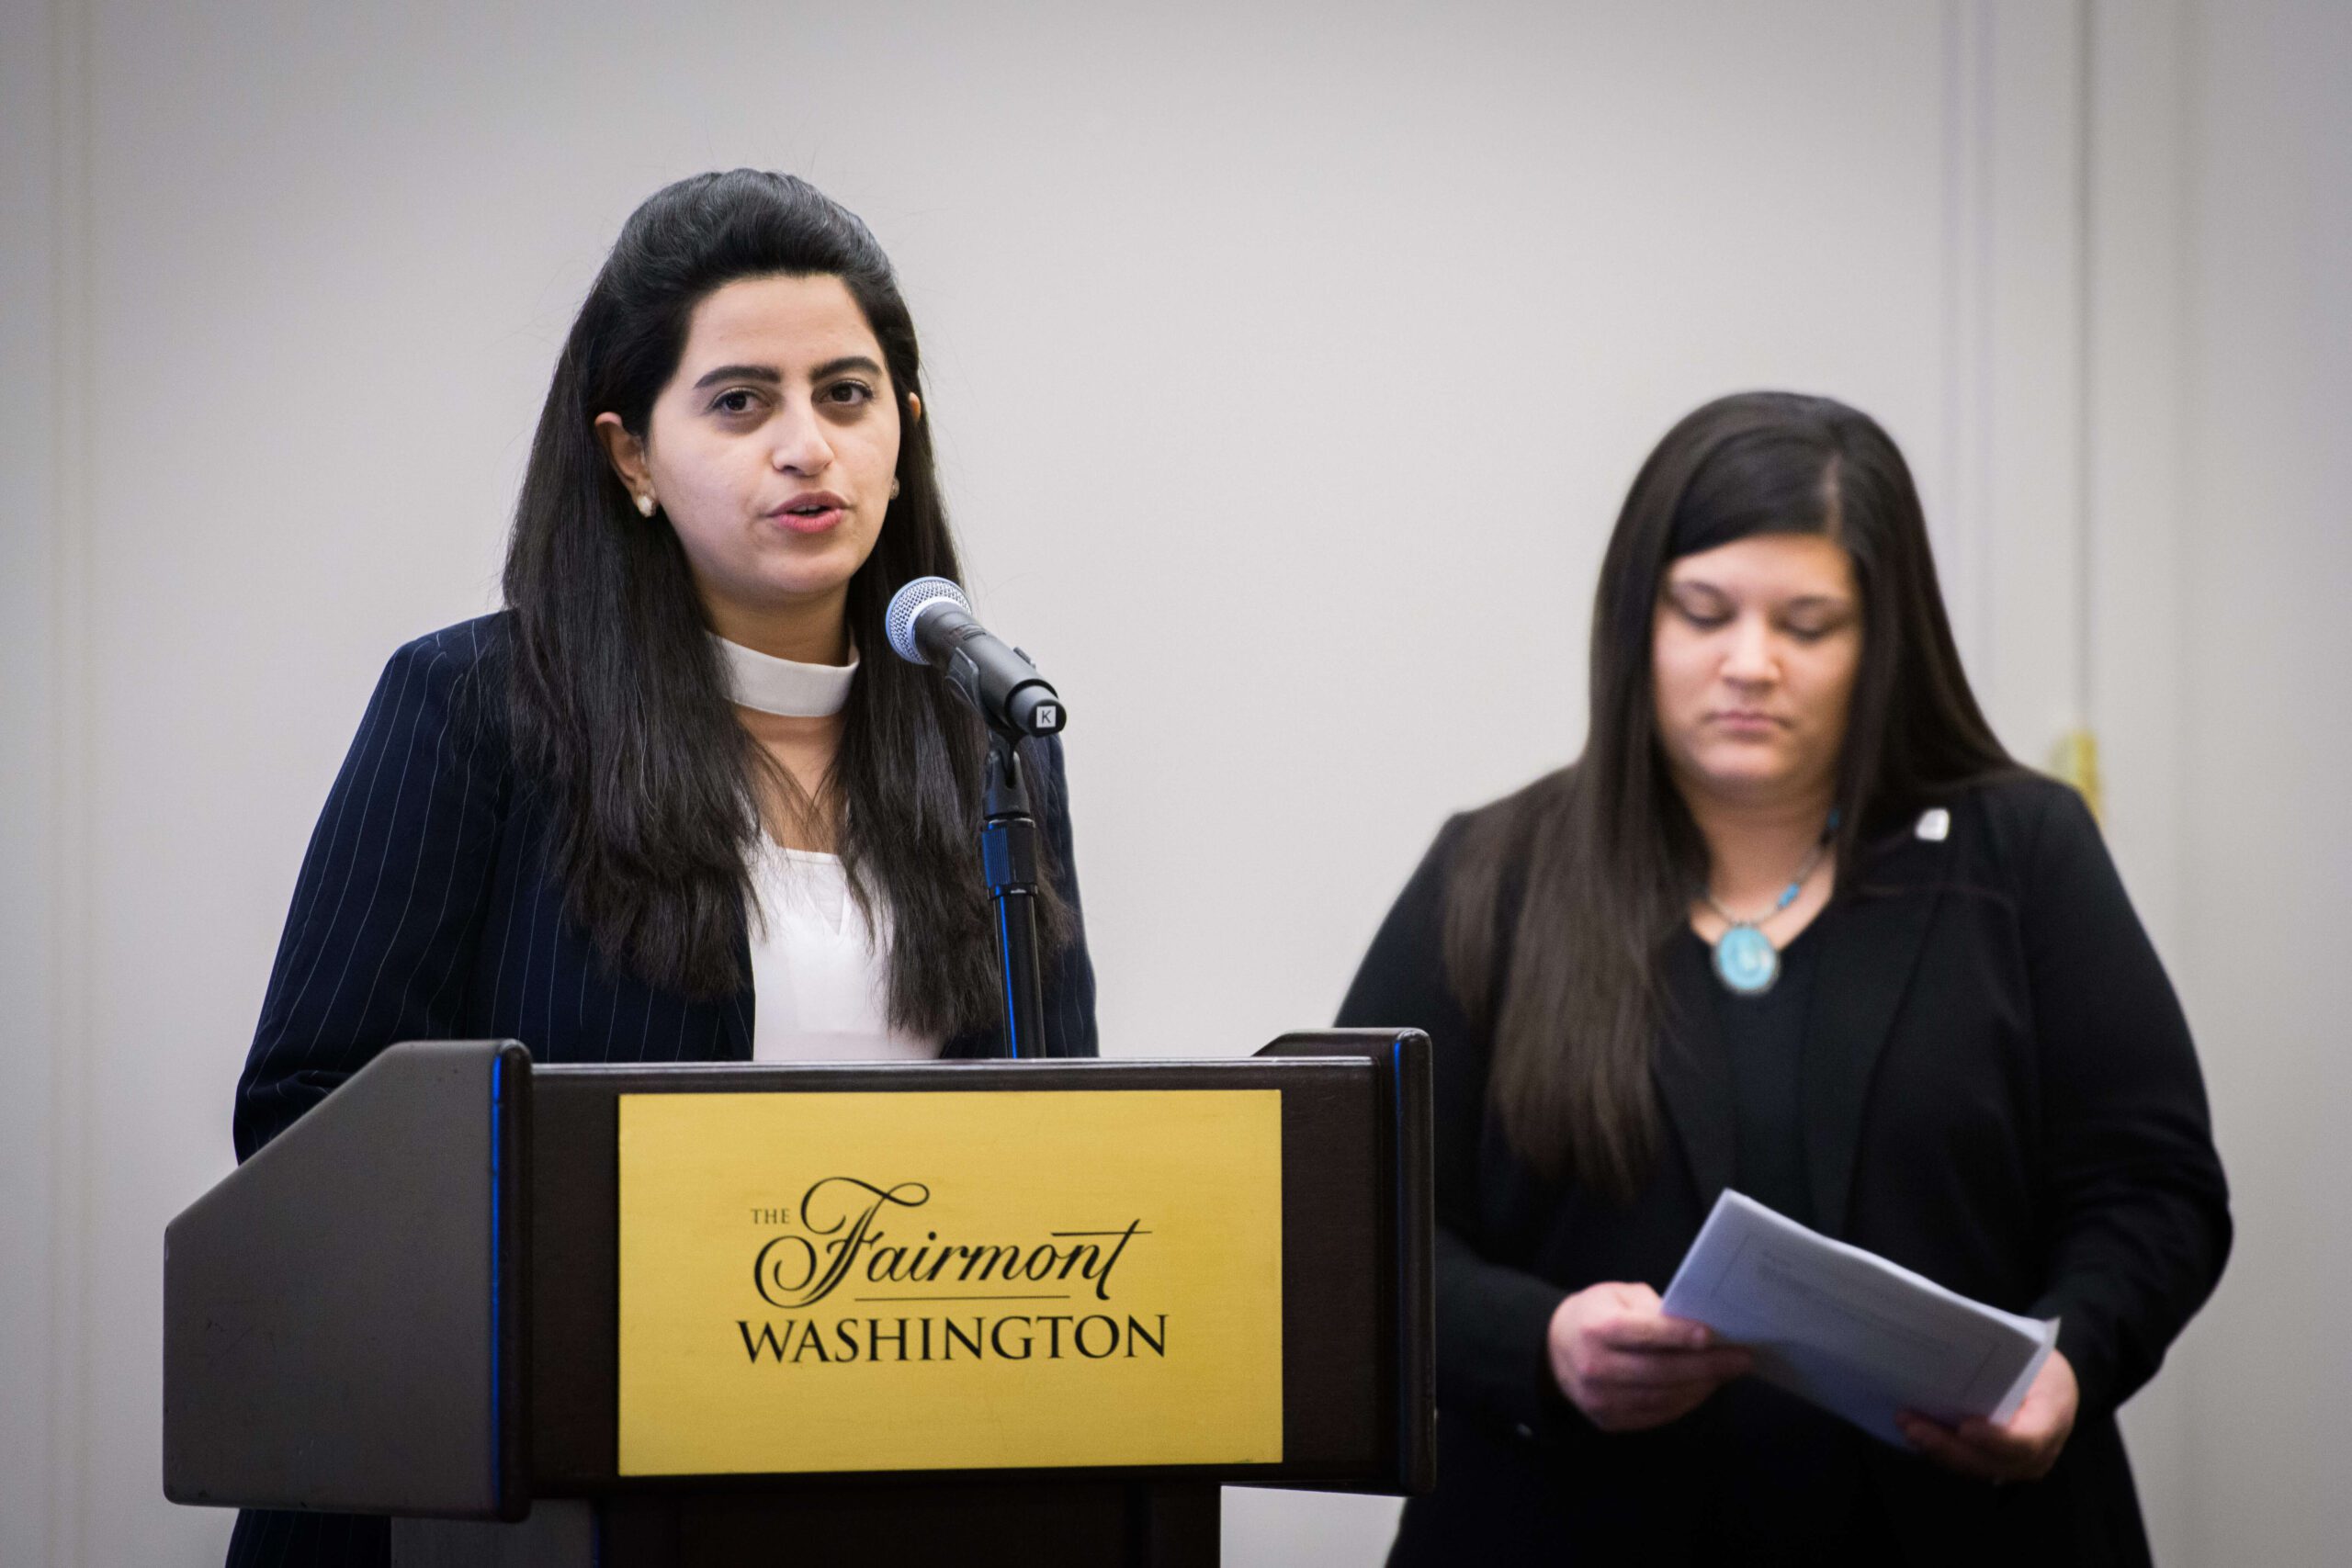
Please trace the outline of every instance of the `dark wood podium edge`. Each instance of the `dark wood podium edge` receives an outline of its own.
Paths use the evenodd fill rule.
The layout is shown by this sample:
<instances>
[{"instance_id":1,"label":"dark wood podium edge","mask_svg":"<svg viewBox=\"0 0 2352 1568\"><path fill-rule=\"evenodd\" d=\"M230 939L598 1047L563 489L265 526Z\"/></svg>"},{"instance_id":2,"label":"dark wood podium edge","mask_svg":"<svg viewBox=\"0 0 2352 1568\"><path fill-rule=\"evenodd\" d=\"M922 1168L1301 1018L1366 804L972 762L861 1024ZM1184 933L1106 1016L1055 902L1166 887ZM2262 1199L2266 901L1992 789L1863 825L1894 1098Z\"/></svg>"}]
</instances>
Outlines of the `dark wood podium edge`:
<instances>
[{"instance_id":1,"label":"dark wood podium edge","mask_svg":"<svg viewBox=\"0 0 2352 1568\"><path fill-rule=\"evenodd\" d=\"M1380 1153L1393 1217L1384 1270L1395 1280L1394 1322L1385 1325L1394 1349L1391 1473L1378 1482L1268 1483L1280 1488L1415 1496L1433 1492L1436 1483L1434 1292L1430 1266L1434 1244L1430 1038L1419 1030L1333 1030L1287 1032L1257 1052L1256 1056L1366 1056L1372 1059L1388 1114Z\"/></svg>"},{"instance_id":2,"label":"dark wood podium edge","mask_svg":"<svg viewBox=\"0 0 2352 1568\"><path fill-rule=\"evenodd\" d=\"M492 1067L492 1209L494 1373L495 1495L499 1519L512 1524L528 1517L534 1497L530 1417L532 1290L531 1216L533 1208L532 1060L526 1047L512 1040L498 1043Z\"/></svg>"},{"instance_id":3,"label":"dark wood podium edge","mask_svg":"<svg viewBox=\"0 0 2352 1568\"><path fill-rule=\"evenodd\" d=\"M342 1510L371 1507L366 1483L341 1478L361 1495L323 1500L314 1478L289 1488L285 1452L242 1460L243 1473L223 1480L200 1427L247 1423L327 1362L394 1357L417 1312L468 1300L485 1315L491 1338L486 1377L465 1366L412 1363L401 1414L375 1411L373 1432L414 1429L417 1414L481 1434L480 1468L439 1476L444 1495L427 1517L510 1523L528 1517L533 1501L528 1421L530 1055L517 1041L429 1041L396 1044L182 1210L164 1226L162 1489L168 1501L187 1506ZM447 1091L446 1074L480 1077L464 1100L482 1120L430 1119L431 1170L489 1197L484 1251L374 1245L371 1223L384 1218L381 1194L403 1190L415 1144L403 1142L396 1162L381 1132ZM285 1261L252 1246L251 1212L292 1203L317 1240L337 1231L371 1236L368 1266L322 1272L317 1292L333 1308L302 1321L333 1325L318 1335L288 1335L288 1325L250 1321L242 1311L266 1270ZM348 1138L358 1159L322 1165L312 1157L321 1139ZM349 1205L332 1226L322 1224L321 1202ZM375 1474L385 1461L381 1451L347 1464ZM305 1341L309 1354L283 1350L286 1337ZM355 1095L346 1089L379 1074L390 1075ZM297 1313L306 1304L295 1292L283 1310ZM440 1282L418 1291L408 1282L422 1276Z\"/></svg>"}]
</instances>

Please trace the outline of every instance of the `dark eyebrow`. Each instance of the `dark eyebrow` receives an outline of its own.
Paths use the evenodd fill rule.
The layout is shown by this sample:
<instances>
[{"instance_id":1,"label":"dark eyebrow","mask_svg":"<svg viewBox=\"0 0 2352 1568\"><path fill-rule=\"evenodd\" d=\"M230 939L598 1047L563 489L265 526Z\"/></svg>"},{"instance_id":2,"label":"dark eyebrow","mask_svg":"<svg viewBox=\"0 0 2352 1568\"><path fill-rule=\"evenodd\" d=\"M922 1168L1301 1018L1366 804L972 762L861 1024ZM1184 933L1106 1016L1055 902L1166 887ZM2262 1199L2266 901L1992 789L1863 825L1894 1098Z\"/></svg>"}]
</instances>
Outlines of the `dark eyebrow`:
<instances>
[{"instance_id":1,"label":"dark eyebrow","mask_svg":"<svg viewBox=\"0 0 2352 1568\"><path fill-rule=\"evenodd\" d=\"M699 390L722 380L736 379L752 380L771 385L781 385L784 378L780 372L771 367L744 364L718 367L701 377L693 386L693 389Z\"/></svg>"},{"instance_id":2,"label":"dark eyebrow","mask_svg":"<svg viewBox=\"0 0 2352 1568\"><path fill-rule=\"evenodd\" d=\"M779 387L786 378L774 367L745 364L719 366L698 378L692 389L700 390L718 382L728 380L751 380ZM883 374L882 367L865 355L849 355L831 360L813 368L808 378L814 383L849 371L861 371L879 377Z\"/></svg>"},{"instance_id":3,"label":"dark eyebrow","mask_svg":"<svg viewBox=\"0 0 2352 1568\"><path fill-rule=\"evenodd\" d=\"M1841 609L1850 605L1850 600L1843 595L1832 593L1816 593L1796 596L1783 603L1780 607L1784 612L1823 607ZM1687 590L1703 592L1719 599L1728 599L1732 596L1724 590L1702 579L1685 579L1679 581L1667 580L1663 592L1669 594Z\"/></svg>"}]
</instances>

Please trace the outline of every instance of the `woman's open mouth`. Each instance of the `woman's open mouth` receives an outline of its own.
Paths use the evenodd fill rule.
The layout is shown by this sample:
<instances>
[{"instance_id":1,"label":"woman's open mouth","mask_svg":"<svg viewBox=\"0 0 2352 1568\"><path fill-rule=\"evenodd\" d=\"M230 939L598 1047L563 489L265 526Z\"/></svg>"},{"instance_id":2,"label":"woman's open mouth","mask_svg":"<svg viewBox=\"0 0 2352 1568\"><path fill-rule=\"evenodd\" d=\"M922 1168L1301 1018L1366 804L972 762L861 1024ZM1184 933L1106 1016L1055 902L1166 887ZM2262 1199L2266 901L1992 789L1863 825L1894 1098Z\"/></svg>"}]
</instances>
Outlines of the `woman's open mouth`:
<instances>
[{"instance_id":1,"label":"woman's open mouth","mask_svg":"<svg viewBox=\"0 0 2352 1568\"><path fill-rule=\"evenodd\" d=\"M796 496L767 514L778 525L794 532L810 534L824 532L839 525L846 512L846 502L839 496L828 491L815 491Z\"/></svg>"}]
</instances>

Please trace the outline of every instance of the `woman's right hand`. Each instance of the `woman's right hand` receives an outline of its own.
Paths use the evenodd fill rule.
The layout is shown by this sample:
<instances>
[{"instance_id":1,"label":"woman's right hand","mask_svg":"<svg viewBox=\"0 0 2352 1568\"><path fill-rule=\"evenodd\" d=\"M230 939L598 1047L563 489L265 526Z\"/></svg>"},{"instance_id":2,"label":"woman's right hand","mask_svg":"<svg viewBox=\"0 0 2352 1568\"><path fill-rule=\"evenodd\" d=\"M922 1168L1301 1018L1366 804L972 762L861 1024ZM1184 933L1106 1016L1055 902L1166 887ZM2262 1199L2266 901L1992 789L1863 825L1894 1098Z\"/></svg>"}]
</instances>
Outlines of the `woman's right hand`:
<instances>
[{"instance_id":1,"label":"woman's right hand","mask_svg":"<svg viewBox=\"0 0 2352 1568\"><path fill-rule=\"evenodd\" d=\"M1644 1284L1611 1282L1594 1285L1566 1297L1555 1311L1549 1325L1548 1348L1551 1370L1565 1395L1603 1431L1633 1431L1662 1426L1690 1413L1724 1383L1752 1370L1749 1351L1720 1343L1704 1325L1665 1315L1657 1292Z\"/></svg>"}]
</instances>

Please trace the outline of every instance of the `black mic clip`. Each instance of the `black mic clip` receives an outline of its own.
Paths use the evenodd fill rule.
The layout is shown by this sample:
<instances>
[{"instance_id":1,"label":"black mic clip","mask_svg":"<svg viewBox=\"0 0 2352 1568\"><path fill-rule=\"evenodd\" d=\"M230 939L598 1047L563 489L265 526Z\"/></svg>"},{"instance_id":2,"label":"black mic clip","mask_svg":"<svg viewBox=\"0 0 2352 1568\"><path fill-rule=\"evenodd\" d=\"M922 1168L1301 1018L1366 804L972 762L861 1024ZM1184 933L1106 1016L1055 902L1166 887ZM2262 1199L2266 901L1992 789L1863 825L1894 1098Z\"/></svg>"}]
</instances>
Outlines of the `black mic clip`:
<instances>
[{"instance_id":1,"label":"black mic clip","mask_svg":"<svg viewBox=\"0 0 2352 1568\"><path fill-rule=\"evenodd\" d=\"M1013 740L1060 732L1066 722L1066 711L1057 693L1023 649L1000 643L965 616L965 626L943 629L940 639L952 644L943 669L956 694L997 733ZM932 614L944 620L957 613L944 608Z\"/></svg>"}]
</instances>

